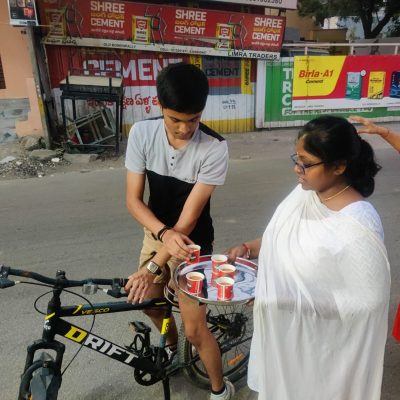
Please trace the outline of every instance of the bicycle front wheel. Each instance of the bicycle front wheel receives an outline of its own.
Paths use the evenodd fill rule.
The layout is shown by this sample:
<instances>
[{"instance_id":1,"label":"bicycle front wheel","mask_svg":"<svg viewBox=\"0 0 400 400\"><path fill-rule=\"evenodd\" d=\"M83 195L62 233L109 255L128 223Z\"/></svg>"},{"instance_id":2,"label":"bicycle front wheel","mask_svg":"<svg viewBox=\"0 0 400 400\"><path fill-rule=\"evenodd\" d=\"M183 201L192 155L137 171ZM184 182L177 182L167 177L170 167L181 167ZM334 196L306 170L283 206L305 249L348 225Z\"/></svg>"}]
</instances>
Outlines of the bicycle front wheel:
<instances>
[{"instance_id":1,"label":"bicycle front wheel","mask_svg":"<svg viewBox=\"0 0 400 400\"><path fill-rule=\"evenodd\" d=\"M57 400L59 390L61 383L61 373L50 355L46 353L42 353L39 359L33 362L33 364L22 374L18 400Z\"/></svg>"},{"instance_id":2,"label":"bicycle front wheel","mask_svg":"<svg viewBox=\"0 0 400 400\"><path fill-rule=\"evenodd\" d=\"M250 351L251 338L253 333L253 301L252 303L229 305L208 305L207 318L208 327L216 339L221 352L223 375L228 378L232 383L246 375ZM180 329L178 343L178 357L180 362L184 364L183 371L186 377L197 386L203 388L210 388L210 381L208 377L206 369L200 359L196 349L186 338L184 334L184 326L182 325Z\"/></svg>"}]
</instances>

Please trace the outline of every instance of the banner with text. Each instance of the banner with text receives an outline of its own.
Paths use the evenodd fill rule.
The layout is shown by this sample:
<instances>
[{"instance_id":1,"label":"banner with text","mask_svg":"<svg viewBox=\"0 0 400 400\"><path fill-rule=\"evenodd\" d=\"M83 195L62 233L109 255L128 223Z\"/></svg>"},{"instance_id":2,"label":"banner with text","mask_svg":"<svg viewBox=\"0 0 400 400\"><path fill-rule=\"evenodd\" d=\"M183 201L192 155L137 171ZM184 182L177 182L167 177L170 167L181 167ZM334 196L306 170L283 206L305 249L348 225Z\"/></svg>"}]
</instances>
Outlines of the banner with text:
<instances>
[{"instance_id":1,"label":"banner with text","mask_svg":"<svg viewBox=\"0 0 400 400\"><path fill-rule=\"evenodd\" d=\"M293 111L302 110L347 109L373 107L400 107L400 55L389 55L381 56L373 55L371 56L300 56L294 58L293 94L292 105Z\"/></svg>"},{"instance_id":2,"label":"banner with text","mask_svg":"<svg viewBox=\"0 0 400 400\"><path fill-rule=\"evenodd\" d=\"M260 15L202 9L119 1L106 1L94 0L86 1L59 0L57 4L44 0L38 0L42 24L50 26L44 41L50 45L59 45L82 46L166 52L233 57L267 59L274 60L279 59L285 28L285 17L264 15Z\"/></svg>"},{"instance_id":3,"label":"banner with text","mask_svg":"<svg viewBox=\"0 0 400 400\"><path fill-rule=\"evenodd\" d=\"M207 104L203 114L203 121L213 128L222 133L233 132L241 132L254 129L254 92L256 69L255 60L191 55L182 55L170 53L163 54L148 52L135 52L119 50L112 51L99 49L75 48L63 46L47 46L47 53L51 84L58 111L61 112L60 95L60 83L67 75L70 70L80 70L90 75L99 76L117 76L123 78L124 92L123 105L123 124L127 130L134 122L153 117L159 116L160 112L156 90L156 79L159 72L169 64L183 61L194 64L203 70L208 79L210 88ZM95 100L77 101L76 109L77 115L85 115L91 108L99 106ZM70 109L70 102L66 102L66 107ZM112 108L113 103L106 104ZM68 109L69 115L73 112Z\"/></svg>"}]
</instances>

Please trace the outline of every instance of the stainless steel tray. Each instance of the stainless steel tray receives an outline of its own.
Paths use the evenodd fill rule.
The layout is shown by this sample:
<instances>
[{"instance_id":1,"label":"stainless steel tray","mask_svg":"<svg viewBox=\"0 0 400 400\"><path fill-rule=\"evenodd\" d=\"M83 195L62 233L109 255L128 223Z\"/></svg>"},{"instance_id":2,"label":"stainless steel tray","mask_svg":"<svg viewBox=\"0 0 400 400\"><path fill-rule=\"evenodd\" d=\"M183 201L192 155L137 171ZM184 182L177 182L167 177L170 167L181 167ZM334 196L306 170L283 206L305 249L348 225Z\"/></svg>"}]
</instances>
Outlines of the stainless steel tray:
<instances>
[{"instance_id":1,"label":"stainless steel tray","mask_svg":"<svg viewBox=\"0 0 400 400\"><path fill-rule=\"evenodd\" d=\"M179 265L175 270L173 275L174 281L179 290L202 303L223 305L227 305L248 302L254 299L257 274L257 264L249 260L241 258L237 258L234 264L236 269L233 299L224 301L217 299L217 289L213 284L211 255L200 256L200 262L196 264L190 264L185 262ZM206 278L204 283L202 292L196 295L188 291L186 280L186 274L195 271L200 272L204 274Z\"/></svg>"}]
</instances>

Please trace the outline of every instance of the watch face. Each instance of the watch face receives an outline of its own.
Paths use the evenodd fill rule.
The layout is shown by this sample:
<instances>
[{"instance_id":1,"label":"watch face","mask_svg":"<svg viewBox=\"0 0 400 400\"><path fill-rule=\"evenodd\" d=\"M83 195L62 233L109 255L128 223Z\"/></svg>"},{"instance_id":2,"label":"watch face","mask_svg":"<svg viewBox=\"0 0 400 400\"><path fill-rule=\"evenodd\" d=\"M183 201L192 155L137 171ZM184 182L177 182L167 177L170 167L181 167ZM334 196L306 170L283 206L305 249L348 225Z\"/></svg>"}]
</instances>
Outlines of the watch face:
<instances>
[{"instance_id":1,"label":"watch face","mask_svg":"<svg viewBox=\"0 0 400 400\"><path fill-rule=\"evenodd\" d=\"M154 274L158 274L160 273L160 269L157 264L153 263L155 262L150 262L147 266L147 268L150 272Z\"/></svg>"}]
</instances>

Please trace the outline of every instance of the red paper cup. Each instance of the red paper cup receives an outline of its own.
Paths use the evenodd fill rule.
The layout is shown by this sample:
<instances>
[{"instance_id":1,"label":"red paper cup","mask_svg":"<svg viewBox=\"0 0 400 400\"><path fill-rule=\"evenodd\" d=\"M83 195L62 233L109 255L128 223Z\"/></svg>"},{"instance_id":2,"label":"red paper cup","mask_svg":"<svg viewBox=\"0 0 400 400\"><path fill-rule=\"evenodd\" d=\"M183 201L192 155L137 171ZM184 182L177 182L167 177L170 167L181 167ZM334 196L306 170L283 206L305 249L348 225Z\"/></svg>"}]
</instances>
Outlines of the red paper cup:
<instances>
[{"instance_id":1,"label":"red paper cup","mask_svg":"<svg viewBox=\"0 0 400 400\"><path fill-rule=\"evenodd\" d=\"M219 266L219 276L222 277L227 276L233 278L234 278L236 271L236 267L230 264L223 264Z\"/></svg>"},{"instance_id":2,"label":"red paper cup","mask_svg":"<svg viewBox=\"0 0 400 400\"><path fill-rule=\"evenodd\" d=\"M189 244L188 246L192 251L192 253L190 259L188 263L191 264L196 264L200 262L200 254L201 246L194 244Z\"/></svg>"},{"instance_id":3,"label":"red paper cup","mask_svg":"<svg viewBox=\"0 0 400 400\"><path fill-rule=\"evenodd\" d=\"M227 263L228 259L226 255L212 255L211 259L212 263L212 272L215 273L219 273L219 266Z\"/></svg>"},{"instance_id":4,"label":"red paper cup","mask_svg":"<svg viewBox=\"0 0 400 400\"><path fill-rule=\"evenodd\" d=\"M233 279L229 277L220 277L216 279L217 293L217 299L220 300L231 300L233 297L233 293L234 279Z\"/></svg>"},{"instance_id":5,"label":"red paper cup","mask_svg":"<svg viewBox=\"0 0 400 400\"><path fill-rule=\"evenodd\" d=\"M216 288L217 287L216 282L216 280L220 277L219 273L216 273L212 272L211 281L211 286Z\"/></svg>"},{"instance_id":6,"label":"red paper cup","mask_svg":"<svg viewBox=\"0 0 400 400\"><path fill-rule=\"evenodd\" d=\"M187 282L187 286L189 293L198 294L201 292L203 284L203 280L205 279L205 275L199 272L189 272L186 276Z\"/></svg>"}]
</instances>

